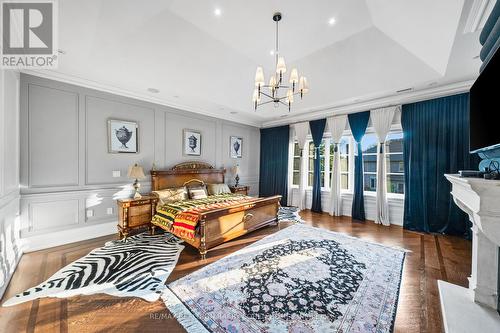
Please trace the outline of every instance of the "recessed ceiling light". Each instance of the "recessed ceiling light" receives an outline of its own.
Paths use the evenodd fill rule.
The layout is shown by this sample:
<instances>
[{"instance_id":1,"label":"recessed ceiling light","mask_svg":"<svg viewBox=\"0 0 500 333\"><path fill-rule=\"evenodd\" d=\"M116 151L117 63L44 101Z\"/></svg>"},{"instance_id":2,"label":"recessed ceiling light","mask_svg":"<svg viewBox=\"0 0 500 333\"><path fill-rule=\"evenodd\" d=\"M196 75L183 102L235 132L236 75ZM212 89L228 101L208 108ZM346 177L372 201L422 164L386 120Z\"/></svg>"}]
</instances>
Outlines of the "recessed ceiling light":
<instances>
[{"instance_id":1,"label":"recessed ceiling light","mask_svg":"<svg viewBox=\"0 0 500 333\"><path fill-rule=\"evenodd\" d=\"M479 55L473 57L474 60L479 58L481 56Z\"/></svg>"},{"instance_id":2,"label":"recessed ceiling light","mask_svg":"<svg viewBox=\"0 0 500 333\"><path fill-rule=\"evenodd\" d=\"M159 93L160 91L158 89L154 88L148 88L147 90L152 93Z\"/></svg>"},{"instance_id":3,"label":"recessed ceiling light","mask_svg":"<svg viewBox=\"0 0 500 333\"><path fill-rule=\"evenodd\" d=\"M64 54L62 55L66 54L66 51L62 50L63 49L59 49L56 51L60 54Z\"/></svg>"},{"instance_id":4,"label":"recessed ceiling light","mask_svg":"<svg viewBox=\"0 0 500 333\"><path fill-rule=\"evenodd\" d=\"M274 50L271 50L270 53L271 56L274 56L275 52Z\"/></svg>"},{"instance_id":5,"label":"recessed ceiling light","mask_svg":"<svg viewBox=\"0 0 500 333\"><path fill-rule=\"evenodd\" d=\"M328 20L328 24L331 26L335 24L336 23L336 19L333 17L332 17Z\"/></svg>"},{"instance_id":6,"label":"recessed ceiling light","mask_svg":"<svg viewBox=\"0 0 500 333\"><path fill-rule=\"evenodd\" d=\"M179 95L173 95L174 98L179 98Z\"/></svg>"},{"instance_id":7,"label":"recessed ceiling light","mask_svg":"<svg viewBox=\"0 0 500 333\"><path fill-rule=\"evenodd\" d=\"M220 8L216 8L214 11L214 15L217 16L221 16L222 12Z\"/></svg>"},{"instance_id":8,"label":"recessed ceiling light","mask_svg":"<svg viewBox=\"0 0 500 333\"><path fill-rule=\"evenodd\" d=\"M236 111L231 111L230 114L235 115L239 113Z\"/></svg>"}]
</instances>

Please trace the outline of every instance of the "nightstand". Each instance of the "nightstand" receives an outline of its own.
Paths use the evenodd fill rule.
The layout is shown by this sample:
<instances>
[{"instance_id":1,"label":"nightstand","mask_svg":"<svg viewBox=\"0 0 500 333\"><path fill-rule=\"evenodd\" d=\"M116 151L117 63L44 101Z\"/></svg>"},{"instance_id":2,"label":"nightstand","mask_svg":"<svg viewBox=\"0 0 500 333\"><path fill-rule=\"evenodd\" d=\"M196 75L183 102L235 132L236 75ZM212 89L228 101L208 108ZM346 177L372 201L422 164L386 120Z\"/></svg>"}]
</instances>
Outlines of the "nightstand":
<instances>
[{"instance_id":1,"label":"nightstand","mask_svg":"<svg viewBox=\"0 0 500 333\"><path fill-rule=\"evenodd\" d=\"M150 196L143 196L138 199L121 199L117 200L118 210L118 226L117 224L119 239L127 238L131 230L136 228L147 227L151 229L151 220L154 214L158 198Z\"/></svg>"},{"instance_id":2,"label":"nightstand","mask_svg":"<svg viewBox=\"0 0 500 333\"><path fill-rule=\"evenodd\" d=\"M238 185L238 186L231 185L229 187L232 193L239 194L249 195L248 194L249 190L249 186Z\"/></svg>"}]
</instances>

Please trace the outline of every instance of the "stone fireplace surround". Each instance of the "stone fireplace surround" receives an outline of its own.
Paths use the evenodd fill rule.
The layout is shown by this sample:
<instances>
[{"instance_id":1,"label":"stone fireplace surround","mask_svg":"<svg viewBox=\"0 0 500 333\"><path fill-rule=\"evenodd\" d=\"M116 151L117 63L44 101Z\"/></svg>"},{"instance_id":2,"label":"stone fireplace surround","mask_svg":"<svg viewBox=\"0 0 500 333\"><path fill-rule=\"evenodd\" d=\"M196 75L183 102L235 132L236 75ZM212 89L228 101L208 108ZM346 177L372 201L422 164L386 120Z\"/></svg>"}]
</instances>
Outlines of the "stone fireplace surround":
<instances>
[{"instance_id":1,"label":"stone fireplace surround","mask_svg":"<svg viewBox=\"0 0 500 333\"><path fill-rule=\"evenodd\" d=\"M472 243L472 268L469 280L469 288L465 288L442 281L438 281L445 332L500 332L499 297L499 258L500 236L500 180L487 180L479 178L461 178L460 176L446 174L446 178L452 183L452 195L457 206L467 213L472 223L473 238Z\"/></svg>"}]
</instances>

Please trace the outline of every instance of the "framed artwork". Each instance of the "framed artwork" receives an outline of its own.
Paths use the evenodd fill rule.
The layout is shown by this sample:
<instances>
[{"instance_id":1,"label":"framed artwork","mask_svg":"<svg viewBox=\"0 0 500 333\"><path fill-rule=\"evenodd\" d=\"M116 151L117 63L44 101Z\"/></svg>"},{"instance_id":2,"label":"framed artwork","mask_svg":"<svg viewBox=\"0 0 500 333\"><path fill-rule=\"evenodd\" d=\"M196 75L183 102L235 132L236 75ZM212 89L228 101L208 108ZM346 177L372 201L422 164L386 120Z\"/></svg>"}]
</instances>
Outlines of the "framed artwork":
<instances>
[{"instance_id":1,"label":"framed artwork","mask_svg":"<svg viewBox=\"0 0 500 333\"><path fill-rule=\"evenodd\" d=\"M230 136L230 157L233 158L242 158L242 137Z\"/></svg>"},{"instance_id":2,"label":"framed artwork","mask_svg":"<svg viewBox=\"0 0 500 333\"><path fill-rule=\"evenodd\" d=\"M183 131L183 149L184 155L191 156L201 156L201 132L193 130L185 129Z\"/></svg>"},{"instance_id":3,"label":"framed artwork","mask_svg":"<svg viewBox=\"0 0 500 333\"><path fill-rule=\"evenodd\" d=\"M139 127L137 122L110 119L108 122L108 149L109 153L138 153L138 131Z\"/></svg>"}]
</instances>

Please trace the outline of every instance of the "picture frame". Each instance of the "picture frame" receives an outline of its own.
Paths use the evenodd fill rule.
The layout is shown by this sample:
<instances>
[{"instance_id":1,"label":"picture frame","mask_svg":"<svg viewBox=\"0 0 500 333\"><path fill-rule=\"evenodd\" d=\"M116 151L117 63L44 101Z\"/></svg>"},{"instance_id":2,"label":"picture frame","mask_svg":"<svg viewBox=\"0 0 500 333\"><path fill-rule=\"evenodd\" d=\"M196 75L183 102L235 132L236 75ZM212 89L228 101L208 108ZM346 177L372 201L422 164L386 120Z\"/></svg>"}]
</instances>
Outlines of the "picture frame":
<instances>
[{"instance_id":1,"label":"picture frame","mask_svg":"<svg viewBox=\"0 0 500 333\"><path fill-rule=\"evenodd\" d=\"M186 156L201 156L202 136L200 131L188 129L183 129L183 154Z\"/></svg>"},{"instance_id":2,"label":"picture frame","mask_svg":"<svg viewBox=\"0 0 500 333\"><path fill-rule=\"evenodd\" d=\"M230 156L232 158L242 158L242 144L243 139L240 137L234 136L230 136L230 142L229 146Z\"/></svg>"},{"instance_id":3,"label":"picture frame","mask_svg":"<svg viewBox=\"0 0 500 333\"><path fill-rule=\"evenodd\" d=\"M139 153L139 142L138 138L139 126L137 122L133 121L113 119L108 119L108 153Z\"/></svg>"}]
</instances>

